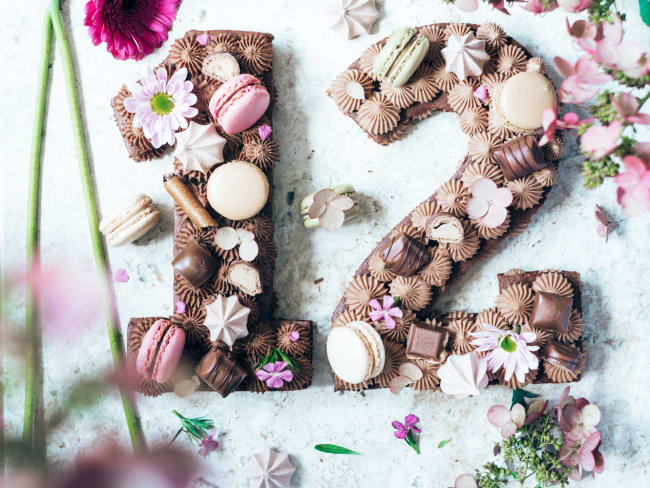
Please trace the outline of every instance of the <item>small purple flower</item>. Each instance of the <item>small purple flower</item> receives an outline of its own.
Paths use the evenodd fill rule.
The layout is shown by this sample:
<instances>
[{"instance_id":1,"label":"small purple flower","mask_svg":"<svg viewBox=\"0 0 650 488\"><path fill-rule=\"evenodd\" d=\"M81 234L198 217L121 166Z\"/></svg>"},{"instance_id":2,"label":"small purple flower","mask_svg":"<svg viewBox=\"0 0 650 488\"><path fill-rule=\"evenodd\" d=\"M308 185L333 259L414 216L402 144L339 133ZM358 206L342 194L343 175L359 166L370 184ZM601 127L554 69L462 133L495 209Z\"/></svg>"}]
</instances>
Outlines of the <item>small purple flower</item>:
<instances>
[{"instance_id":1,"label":"small purple flower","mask_svg":"<svg viewBox=\"0 0 650 488\"><path fill-rule=\"evenodd\" d=\"M299 331L291 331L289 335L290 340L293 342L297 341L300 337L300 335Z\"/></svg>"},{"instance_id":2,"label":"small purple flower","mask_svg":"<svg viewBox=\"0 0 650 488\"><path fill-rule=\"evenodd\" d=\"M119 268L114 272L113 277L114 281L122 283L125 283L129 281L129 277L128 273L125 269L121 268Z\"/></svg>"},{"instance_id":3,"label":"small purple flower","mask_svg":"<svg viewBox=\"0 0 650 488\"><path fill-rule=\"evenodd\" d=\"M212 452L216 450L219 446L219 442L213 438L216 434L216 429L212 429L208 435L201 440L200 444L200 448L198 454L205 457Z\"/></svg>"},{"instance_id":4,"label":"small purple flower","mask_svg":"<svg viewBox=\"0 0 650 488\"><path fill-rule=\"evenodd\" d=\"M206 33L204 33L196 36L196 38L197 42L203 46L206 46L210 41L210 35Z\"/></svg>"},{"instance_id":5,"label":"small purple flower","mask_svg":"<svg viewBox=\"0 0 650 488\"><path fill-rule=\"evenodd\" d=\"M474 90L473 95L484 103L487 100L488 96L488 92L487 88L483 85L480 86Z\"/></svg>"},{"instance_id":6,"label":"small purple flower","mask_svg":"<svg viewBox=\"0 0 650 488\"><path fill-rule=\"evenodd\" d=\"M263 124L265 125L261 125L258 129L259 134L262 141L266 140L271 134L272 133L272 129L269 125Z\"/></svg>"},{"instance_id":7,"label":"small purple flower","mask_svg":"<svg viewBox=\"0 0 650 488\"><path fill-rule=\"evenodd\" d=\"M419 435L422 431L415 424L419 423L419 418L413 414L410 414L405 417L405 423L403 424L398 421L393 421L392 425L396 430L394 433L395 437L399 439L405 439L410 429L411 430Z\"/></svg>"},{"instance_id":8,"label":"small purple flower","mask_svg":"<svg viewBox=\"0 0 650 488\"><path fill-rule=\"evenodd\" d=\"M393 318L403 318L403 311L398 307L393 307L395 301L393 297L389 295L384 295L382 305L380 305L377 299L370 300L369 304L373 309L369 314L371 319L376 322L384 320L386 324L386 328L391 330L396 327L396 322Z\"/></svg>"},{"instance_id":9,"label":"small purple flower","mask_svg":"<svg viewBox=\"0 0 650 488\"><path fill-rule=\"evenodd\" d=\"M186 311L186 306L185 302L181 301L177 301L175 304L175 313L180 314L184 314Z\"/></svg>"},{"instance_id":10,"label":"small purple flower","mask_svg":"<svg viewBox=\"0 0 650 488\"><path fill-rule=\"evenodd\" d=\"M267 364L260 369L256 370L256 376L260 381L265 382L268 387L274 389L281 388L285 382L288 383L293 380L293 373L287 369L287 362L283 361L275 361L277 362Z\"/></svg>"}]
</instances>

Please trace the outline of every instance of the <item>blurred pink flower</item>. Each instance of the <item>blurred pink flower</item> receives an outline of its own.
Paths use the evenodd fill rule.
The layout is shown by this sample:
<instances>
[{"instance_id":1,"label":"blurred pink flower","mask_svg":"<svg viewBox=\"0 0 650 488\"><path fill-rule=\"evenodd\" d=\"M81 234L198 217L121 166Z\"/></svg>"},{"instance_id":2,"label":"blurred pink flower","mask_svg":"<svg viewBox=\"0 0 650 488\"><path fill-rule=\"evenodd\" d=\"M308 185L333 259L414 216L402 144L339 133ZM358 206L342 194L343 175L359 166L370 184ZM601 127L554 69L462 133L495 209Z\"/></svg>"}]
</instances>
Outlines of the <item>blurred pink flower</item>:
<instances>
[{"instance_id":1,"label":"blurred pink flower","mask_svg":"<svg viewBox=\"0 0 650 488\"><path fill-rule=\"evenodd\" d=\"M597 221L598 221L597 232L598 235L605 238L607 243L609 234L609 233L613 223L609 220L600 206L596 204L594 210L594 214Z\"/></svg>"},{"instance_id":2,"label":"blurred pink flower","mask_svg":"<svg viewBox=\"0 0 650 488\"><path fill-rule=\"evenodd\" d=\"M283 361L278 361L266 364L263 368L256 370L256 376L260 381L265 382L268 387L276 389L281 388L284 382L290 383L293 379L293 373L289 370L287 370L287 363Z\"/></svg>"},{"instance_id":3,"label":"blurred pink flower","mask_svg":"<svg viewBox=\"0 0 650 488\"><path fill-rule=\"evenodd\" d=\"M552 11L556 9L559 6L554 2L547 6L545 6L541 0L525 0L522 8L535 14L539 14Z\"/></svg>"},{"instance_id":4,"label":"blurred pink flower","mask_svg":"<svg viewBox=\"0 0 650 488\"><path fill-rule=\"evenodd\" d=\"M181 301L177 301L176 303L175 301L175 313L180 314L184 314L186 311L186 306L185 302Z\"/></svg>"},{"instance_id":5,"label":"blurred pink flower","mask_svg":"<svg viewBox=\"0 0 650 488\"><path fill-rule=\"evenodd\" d=\"M209 34L205 33L196 36L197 42L203 46L207 46L207 45L210 41L211 37Z\"/></svg>"},{"instance_id":6,"label":"blurred pink flower","mask_svg":"<svg viewBox=\"0 0 650 488\"><path fill-rule=\"evenodd\" d=\"M488 421L494 426L501 429L501 434L504 439L506 439L515 434L516 430L524 425L526 414L524 406L519 403L516 403L511 410L502 405L495 405L490 408L487 413Z\"/></svg>"},{"instance_id":7,"label":"blurred pink flower","mask_svg":"<svg viewBox=\"0 0 650 488\"><path fill-rule=\"evenodd\" d=\"M369 304L372 309L369 314L370 318L375 322L384 321L386 325L386 328L391 330L396 327L396 322L394 318L403 318L403 311L398 307L393 307L395 300L391 295L384 295L382 304L381 305L377 299L370 300Z\"/></svg>"},{"instance_id":8,"label":"blurred pink flower","mask_svg":"<svg viewBox=\"0 0 650 488\"><path fill-rule=\"evenodd\" d=\"M583 103L593 97L598 91L590 85L601 85L610 81L611 77L605 74L599 73L599 65L587 56L582 56L573 65L568 61L560 57L555 57L554 62L557 69L564 78L559 91L560 100L565 103L569 103L578 104Z\"/></svg>"},{"instance_id":9,"label":"blurred pink flower","mask_svg":"<svg viewBox=\"0 0 650 488\"><path fill-rule=\"evenodd\" d=\"M594 24L586 20L579 20L570 25L569 20L567 16L566 22L568 34L575 39L577 45L591 55L595 56L597 52L597 43L596 38L602 36L602 27L594 25Z\"/></svg>"},{"instance_id":10,"label":"blurred pink flower","mask_svg":"<svg viewBox=\"0 0 650 488\"><path fill-rule=\"evenodd\" d=\"M206 437L203 438L200 443L200 447L198 451L198 454L205 457L215 450L219 447L219 442L213 438L216 434L216 429L213 428Z\"/></svg>"},{"instance_id":11,"label":"blurred pink flower","mask_svg":"<svg viewBox=\"0 0 650 488\"><path fill-rule=\"evenodd\" d=\"M415 425L419 422L419 418L413 414L408 414L405 418L404 424L398 421L393 421L391 425L396 429L394 436L399 439L405 439L409 431L410 430L418 434L421 434L421 429Z\"/></svg>"},{"instance_id":12,"label":"blurred pink flower","mask_svg":"<svg viewBox=\"0 0 650 488\"><path fill-rule=\"evenodd\" d=\"M473 476L469 474L462 474L457 477L454 484L454 488L478 488L478 484Z\"/></svg>"},{"instance_id":13,"label":"blurred pink flower","mask_svg":"<svg viewBox=\"0 0 650 488\"><path fill-rule=\"evenodd\" d=\"M611 153L618 146L618 139L622 130L622 125L619 120L615 120L607 126L598 125L589 127L585 133L581 136L580 141L581 150L594 160L598 160Z\"/></svg>"},{"instance_id":14,"label":"blurred pink flower","mask_svg":"<svg viewBox=\"0 0 650 488\"><path fill-rule=\"evenodd\" d=\"M639 112L639 102L637 98L630 93L622 92L617 98L612 95L610 99L618 114L622 119L629 123L634 124L636 123L644 125L650 124L650 114L642 113Z\"/></svg>"},{"instance_id":15,"label":"blurred pink flower","mask_svg":"<svg viewBox=\"0 0 650 488\"><path fill-rule=\"evenodd\" d=\"M469 217L473 219L478 219L485 225L490 228L495 228L502 224L508 216L507 207L512 203L513 199L511 191L505 187L498 188L496 184L491 180L487 178L480 178L473 183L471 189L472 197L467 204L467 212Z\"/></svg>"},{"instance_id":16,"label":"blurred pink flower","mask_svg":"<svg viewBox=\"0 0 650 488\"><path fill-rule=\"evenodd\" d=\"M588 8L592 5L592 0L557 0L558 6L562 9L569 12L579 12L584 10Z\"/></svg>"},{"instance_id":17,"label":"blurred pink flower","mask_svg":"<svg viewBox=\"0 0 650 488\"><path fill-rule=\"evenodd\" d=\"M297 341L300 337L300 332L296 330L289 332L289 337L292 342L293 342Z\"/></svg>"},{"instance_id":18,"label":"blurred pink flower","mask_svg":"<svg viewBox=\"0 0 650 488\"><path fill-rule=\"evenodd\" d=\"M102 42L106 42L108 51L117 59L123 60L130 59L140 59L162 45L168 39L168 33L175 19L180 0L89 0L85 6L85 19L84 23L88 28L88 32L94 45L98 45Z\"/></svg>"},{"instance_id":19,"label":"blurred pink flower","mask_svg":"<svg viewBox=\"0 0 650 488\"><path fill-rule=\"evenodd\" d=\"M596 52L592 53L597 61L613 69L622 71L625 75L634 78L639 78L650 71L650 64L647 55L637 43L629 41L623 41L623 32L621 18L617 15L613 19L612 23L606 22L602 23L602 36L596 35Z\"/></svg>"},{"instance_id":20,"label":"blurred pink flower","mask_svg":"<svg viewBox=\"0 0 650 488\"><path fill-rule=\"evenodd\" d=\"M487 101L488 95L488 91L486 87L483 85L481 85L475 89L473 93L474 96L483 102Z\"/></svg>"},{"instance_id":21,"label":"blurred pink flower","mask_svg":"<svg viewBox=\"0 0 650 488\"><path fill-rule=\"evenodd\" d=\"M546 144L552 140L557 130L562 129L567 129L571 128L576 129L582 125L593 121L593 118L580 120L577 114L573 112L569 112L563 115L561 119L557 119L557 109L545 109L542 114L542 123L544 131L544 135L540 138L539 145L542 146Z\"/></svg>"},{"instance_id":22,"label":"blurred pink flower","mask_svg":"<svg viewBox=\"0 0 650 488\"><path fill-rule=\"evenodd\" d=\"M113 278L115 282L125 283L129 281L129 277L128 273L125 269L121 268L118 268L113 274Z\"/></svg>"},{"instance_id":23,"label":"blurred pink flower","mask_svg":"<svg viewBox=\"0 0 650 488\"><path fill-rule=\"evenodd\" d=\"M478 6L478 0L456 0L453 4L458 10L465 12L471 12L477 10Z\"/></svg>"},{"instance_id":24,"label":"blurred pink flower","mask_svg":"<svg viewBox=\"0 0 650 488\"><path fill-rule=\"evenodd\" d=\"M60 262L56 265L46 265L36 263L32 269L25 274L16 277L14 283L18 286L25 286L31 288L39 314L41 323L45 330L52 332L55 336L68 337L78 332L79 328L93 323L98 317L101 306L101 295L97 276L94 272L88 273L80 271L77 264Z\"/></svg>"},{"instance_id":25,"label":"blurred pink flower","mask_svg":"<svg viewBox=\"0 0 650 488\"><path fill-rule=\"evenodd\" d=\"M646 165L650 166L650 142L641 142L634 145L634 150L637 155L644 161Z\"/></svg>"},{"instance_id":26,"label":"blurred pink flower","mask_svg":"<svg viewBox=\"0 0 650 488\"><path fill-rule=\"evenodd\" d=\"M616 182L618 186L617 193L617 198L625 213L629 216L637 216L650 209L650 169L639 157L630 155L624 158L625 171L619 173L616 177Z\"/></svg>"}]
</instances>

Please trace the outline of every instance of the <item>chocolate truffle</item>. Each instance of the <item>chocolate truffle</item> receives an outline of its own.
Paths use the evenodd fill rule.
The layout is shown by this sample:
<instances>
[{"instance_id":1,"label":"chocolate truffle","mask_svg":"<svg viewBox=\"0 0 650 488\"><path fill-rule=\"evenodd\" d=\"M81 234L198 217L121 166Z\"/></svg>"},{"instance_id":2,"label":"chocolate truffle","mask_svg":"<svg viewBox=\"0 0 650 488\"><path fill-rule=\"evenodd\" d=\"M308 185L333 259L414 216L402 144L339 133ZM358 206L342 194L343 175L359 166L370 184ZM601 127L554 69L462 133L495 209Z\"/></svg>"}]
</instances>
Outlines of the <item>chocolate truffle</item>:
<instances>
[{"instance_id":1,"label":"chocolate truffle","mask_svg":"<svg viewBox=\"0 0 650 488\"><path fill-rule=\"evenodd\" d=\"M581 351L575 347L566 345L555 341L548 344L543 348L542 355L543 357L548 363L559 366L572 372L574 372L577 368L581 358Z\"/></svg>"},{"instance_id":2,"label":"chocolate truffle","mask_svg":"<svg viewBox=\"0 0 650 488\"><path fill-rule=\"evenodd\" d=\"M199 288L213 275L217 268L218 264L217 260L204 248L196 242L193 238L176 257L172 262L174 269L179 273L194 287Z\"/></svg>"},{"instance_id":3,"label":"chocolate truffle","mask_svg":"<svg viewBox=\"0 0 650 488\"><path fill-rule=\"evenodd\" d=\"M500 146L495 150L494 155L506 179L511 180L526 176L544 168L546 165L544 155L537 142L534 136L520 136Z\"/></svg>"},{"instance_id":4,"label":"chocolate truffle","mask_svg":"<svg viewBox=\"0 0 650 488\"><path fill-rule=\"evenodd\" d=\"M240 290L249 295L254 296L262 293L262 289L260 273L257 267L251 263L243 260L239 260L231 263L228 269L227 275L229 283L235 286Z\"/></svg>"},{"instance_id":5,"label":"chocolate truffle","mask_svg":"<svg viewBox=\"0 0 650 488\"><path fill-rule=\"evenodd\" d=\"M400 234L389 241L380 252L382 257L385 262L388 269L401 276L410 276L417 272L423 267L428 264L431 258L423 244L405 234Z\"/></svg>"},{"instance_id":6,"label":"chocolate truffle","mask_svg":"<svg viewBox=\"0 0 650 488\"><path fill-rule=\"evenodd\" d=\"M421 322L414 322L410 328L406 348L406 354L409 359L424 359L432 361L439 361L445 358L445 347L447 343L449 335L448 331L444 328L440 327L432 327Z\"/></svg>"},{"instance_id":7,"label":"chocolate truffle","mask_svg":"<svg viewBox=\"0 0 650 488\"><path fill-rule=\"evenodd\" d=\"M224 397L235 391L247 375L243 368L226 356L225 352L217 348L212 348L202 359L195 369L196 374L210 387Z\"/></svg>"},{"instance_id":8,"label":"chocolate truffle","mask_svg":"<svg viewBox=\"0 0 650 488\"><path fill-rule=\"evenodd\" d=\"M551 330L559 334L563 334L567 332L572 305L572 298L566 297L556 294L545 292L538 292L535 296L529 324L533 327L541 329Z\"/></svg>"}]
</instances>

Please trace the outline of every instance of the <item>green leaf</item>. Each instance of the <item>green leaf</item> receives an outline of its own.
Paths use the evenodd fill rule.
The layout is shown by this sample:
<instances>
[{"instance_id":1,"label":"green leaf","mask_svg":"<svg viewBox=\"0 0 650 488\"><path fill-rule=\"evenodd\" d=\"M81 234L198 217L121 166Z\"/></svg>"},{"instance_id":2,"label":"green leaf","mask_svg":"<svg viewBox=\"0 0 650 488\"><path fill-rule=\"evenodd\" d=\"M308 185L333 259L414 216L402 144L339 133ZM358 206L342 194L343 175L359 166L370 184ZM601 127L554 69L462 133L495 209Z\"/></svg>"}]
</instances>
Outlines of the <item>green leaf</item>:
<instances>
[{"instance_id":1,"label":"green leaf","mask_svg":"<svg viewBox=\"0 0 650 488\"><path fill-rule=\"evenodd\" d=\"M361 455L361 453L333 444L319 444L314 446L314 449L326 453L333 454L356 455Z\"/></svg>"},{"instance_id":2,"label":"green leaf","mask_svg":"<svg viewBox=\"0 0 650 488\"><path fill-rule=\"evenodd\" d=\"M451 443L451 439L445 439L440 442L437 447L438 449L442 448L448 444L450 441Z\"/></svg>"},{"instance_id":3,"label":"green leaf","mask_svg":"<svg viewBox=\"0 0 650 488\"><path fill-rule=\"evenodd\" d=\"M526 407L525 398L534 398L540 395L521 389L514 389L512 396L512 403L511 407L518 403Z\"/></svg>"}]
</instances>

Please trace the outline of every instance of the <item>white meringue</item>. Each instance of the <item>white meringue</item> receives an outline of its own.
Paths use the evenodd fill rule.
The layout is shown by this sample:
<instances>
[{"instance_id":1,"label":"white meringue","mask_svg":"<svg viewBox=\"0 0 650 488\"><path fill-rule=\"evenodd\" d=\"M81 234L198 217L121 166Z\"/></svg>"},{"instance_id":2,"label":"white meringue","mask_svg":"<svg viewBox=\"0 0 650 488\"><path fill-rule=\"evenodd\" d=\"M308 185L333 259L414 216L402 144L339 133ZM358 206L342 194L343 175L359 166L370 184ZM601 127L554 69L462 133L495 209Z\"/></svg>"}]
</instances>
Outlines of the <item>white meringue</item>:
<instances>
[{"instance_id":1,"label":"white meringue","mask_svg":"<svg viewBox=\"0 0 650 488\"><path fill-rule=\"evenodd\" d=\"M247 472L254 488L290 488L291 480L296 468L291 463L286 453L279 453L274 450L269 448L264 451L253 454L247 468Z\"/></svg>"},{"instance_id":2,"label":"white meringue","mask_svg":"<svg viewBox=\"0 0 650 488\"><path fill-rule=\"evenodd\" d=\"M198 124L192 121L185 130L176 134L176 148L173 154L182 164L183 168L183 172L194 171L199 171L205 173L216 164L224 161L223 150L227 140L218 134L213 124L204 125Z\"/></svg>"},{"instance_id":3,"label":"white meringue","mask_svg":"<svg viewBox=\"0 0 650 488\"><path fill-rule=\"evenodd\" d=\"M485 45L485 41L476 39L475 34L471 32L462 36L456 35L451 35L446 47L441 50L445 60L445 68L447 72L454 73L461 81L468 76L480 76L483 71L484 64L490 59L490 55L486 52Z\"/></svg>"},{"instance_id":4,"label":"white meringue","mask_svg":"<svg viewBox=\"0 0 650 488\"><path fill-rule=\"evenodd\" d=\"M223 295L219 294L214 302L206 306L206 316L204 324L210 331L210 341L220 340L231 347L237 339L248 336L247 322L250 312L250 308L243 306L236 295L230 296L226 299Z\"/></svg>"},{"instance_id":5,"label":"white meringue","mask_svg":"<svg viewBox=\"0 0 650 488\"><path fill-rule=\"evenodd\" d=\"M331 29L341 33L349 39L365 34L369 34L374 24L380 16L375 4L375 0L332 0L326 9L326 13L327 21Z\"/></svg>"},{"instance_id":6,"label":"white meringue","mask_svg":"<svg viewBox=\"0 0 650 488\"><path fill-rule=\"evenodd\" d=\"M450 355L444 365L439 368L438 373L440 380L440 386L443 392L461 398L480 394L480 390L484 389L488 385L487 364L485 360L479 357L476 353L472 352L464 355Z\"/></svg>"}]
</instances>

